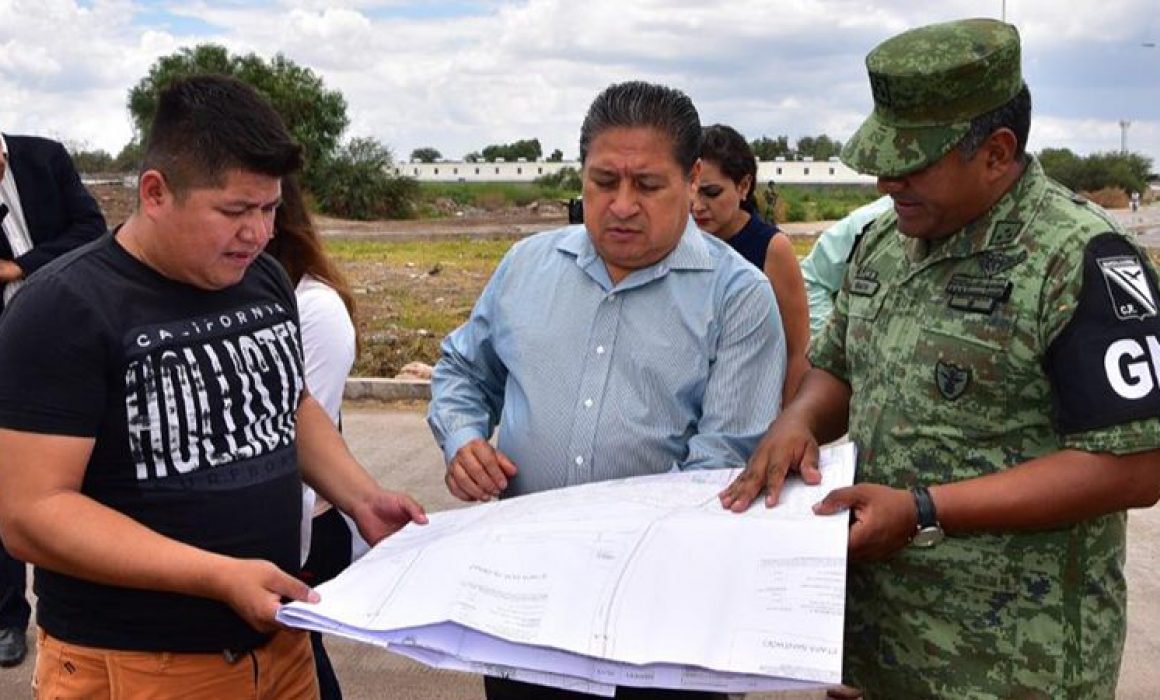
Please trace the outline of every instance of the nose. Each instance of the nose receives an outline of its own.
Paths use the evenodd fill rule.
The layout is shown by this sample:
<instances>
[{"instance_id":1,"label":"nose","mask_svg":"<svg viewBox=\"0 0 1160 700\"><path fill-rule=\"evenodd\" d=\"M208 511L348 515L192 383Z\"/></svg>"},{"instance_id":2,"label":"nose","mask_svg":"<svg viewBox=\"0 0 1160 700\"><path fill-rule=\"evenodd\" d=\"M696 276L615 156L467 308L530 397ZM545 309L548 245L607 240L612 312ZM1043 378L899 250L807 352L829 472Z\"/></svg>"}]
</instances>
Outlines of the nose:
<instances>
[{"instance_id":1,"label":"nose","mask_svg":"<svg viewBox=\"0 0 1160 700\"><path fill-rule=\"evenodd\" d=\"M639 201L632 183L627 178L622 180L619 184L615 195L610 206L610 212L617 218L622 220L630 218L637 213L639 206Z\"/></svg>"},{"instance_id":2,"label":"nose","mask_svg":"<svg viewBox=\"0 0 1160 700\"><path fill-rule=\"evenodd\" d=\"M895 194L902 191L905 186L905 177L897 177L879 176L877 179L877 189L880 194Z\"/></svg>"},{"instance_id":3,"label":"nose","mask_svg":"<svg viewBox=\"0 0 1160 700\"><path fill-rule=\"evenodd\" d=\"M243 241L252 242L265 246L274 235L274 210L267 211L262 208L254 207L242 218L239 236Z\"/></svg>"}]
</instances>

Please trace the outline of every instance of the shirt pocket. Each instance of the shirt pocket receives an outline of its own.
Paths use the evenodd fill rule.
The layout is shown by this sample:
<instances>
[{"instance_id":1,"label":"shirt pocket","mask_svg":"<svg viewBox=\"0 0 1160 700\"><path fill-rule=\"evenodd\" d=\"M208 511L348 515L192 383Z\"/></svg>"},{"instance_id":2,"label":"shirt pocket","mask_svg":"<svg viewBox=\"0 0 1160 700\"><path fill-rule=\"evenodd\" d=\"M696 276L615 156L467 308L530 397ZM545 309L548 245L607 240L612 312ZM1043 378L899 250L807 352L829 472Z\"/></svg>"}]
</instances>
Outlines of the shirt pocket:
<instances>
[{"instance_id":1,"label":"shirt pocket","mask_svg":"<svg viewBox=\"0 0 1160 700\"><path fill-rule=\"evenodd\" d=\"M850 294L847 312L847 325L844 339L844 347L850 377L858 376L868 371L873 372L883 358L879 343L875 342L875 336L882 331L877 325L884 304L886 293L880 292L872 296L862 296Z\"/></svg>"},{"instance_id":2,"label":"shirt pocket","mask_svg":"<svg viewBox=\"0 0 1160 700\"><path fill-rule=\"evenodd\" d=\"M907 412L914 425L921 429L949 431L980 440L1007 433L1007 420L1020 394L1016 387L1011 386L1012 366L1009 353L1015 325L1009 319L997 325L971 319L947 325L920 325L912 357L911 371L915 373L915 391L904 397Z\"/></svg>"}]
</instances>

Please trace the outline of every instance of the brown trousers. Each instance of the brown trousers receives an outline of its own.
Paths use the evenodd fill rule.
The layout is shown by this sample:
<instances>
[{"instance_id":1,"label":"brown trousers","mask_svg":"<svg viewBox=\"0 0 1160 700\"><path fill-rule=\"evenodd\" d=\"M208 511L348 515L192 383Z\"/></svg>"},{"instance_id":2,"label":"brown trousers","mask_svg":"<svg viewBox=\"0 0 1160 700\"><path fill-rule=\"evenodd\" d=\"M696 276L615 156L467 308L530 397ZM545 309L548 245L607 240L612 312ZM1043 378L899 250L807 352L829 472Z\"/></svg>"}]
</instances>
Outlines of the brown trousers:
<instances>
[{"instance_id":1,"label":"brown trousers","mask_svg":"<svg viewBox=\"0 0 1160 700\"><path fill-rule=\"evenodd\" d=\"M306 631L281 630L263 647L240 655L231 663L223 654L120 651L78 646L55 639L39 629L37 640L37 657L32 686L33 700L169 700L176 697L185 700L319 700L319 691L310 643Z\"/></svg>"}]
</instances>

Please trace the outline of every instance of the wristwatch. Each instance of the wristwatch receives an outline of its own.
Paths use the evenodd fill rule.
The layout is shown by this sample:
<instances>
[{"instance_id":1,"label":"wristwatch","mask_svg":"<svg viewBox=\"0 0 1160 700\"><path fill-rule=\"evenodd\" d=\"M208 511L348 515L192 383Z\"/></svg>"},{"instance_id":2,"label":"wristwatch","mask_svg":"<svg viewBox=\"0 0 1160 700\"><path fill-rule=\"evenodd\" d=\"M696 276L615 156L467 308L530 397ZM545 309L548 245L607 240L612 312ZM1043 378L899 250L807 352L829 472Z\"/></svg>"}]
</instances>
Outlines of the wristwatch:
<instances>
[{"instance_id":1,"label":"wristwatch","mask_svg":"<svg viewBox=\"0 0 1160 700\"><path fill-rule=\"evenodd\" d=\"M909 544L921 548L930 548L940 543L945 539L945 534L937 519L935 505L926 486L916 486L912 490L917 512L917 529Z\"/></svg>"}]
</instances>

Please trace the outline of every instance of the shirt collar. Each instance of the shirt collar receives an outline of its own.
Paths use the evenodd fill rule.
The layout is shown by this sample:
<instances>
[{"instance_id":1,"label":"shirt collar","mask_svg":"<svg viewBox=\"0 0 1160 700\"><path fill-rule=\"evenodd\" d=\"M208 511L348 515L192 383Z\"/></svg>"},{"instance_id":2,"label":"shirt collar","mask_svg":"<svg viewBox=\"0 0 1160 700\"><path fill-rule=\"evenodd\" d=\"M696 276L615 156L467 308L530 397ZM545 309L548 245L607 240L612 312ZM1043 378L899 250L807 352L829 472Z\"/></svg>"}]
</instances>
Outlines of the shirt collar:
<instances>
[{"instance_id":1,"label":"shirt collar","mask_svg":"<svg viewBox=\"0 0 1160 700\"><path fill-rule=\"evenodd\" d=\"M634 271L633 275L647 271L654 271L654 276L661 276L669 270L714 270L714 259L710 253L703 234L697 227L692 217L688 217L685 228L677 245L669 254L649 267ZM602 262L584 225L576 225L566 229L556 247L558 251L575 256L578 266L585 268L596 262Z\"/></svg>"}]
</instances>

